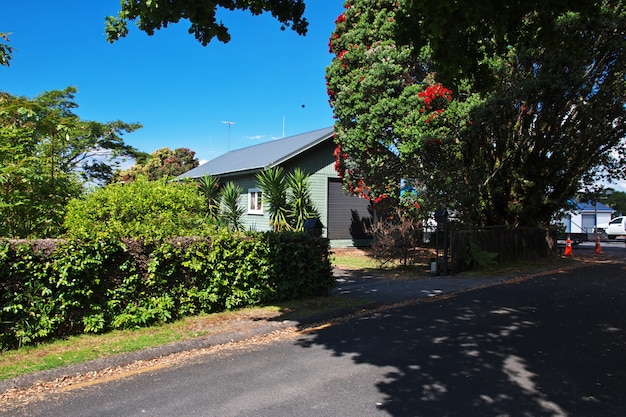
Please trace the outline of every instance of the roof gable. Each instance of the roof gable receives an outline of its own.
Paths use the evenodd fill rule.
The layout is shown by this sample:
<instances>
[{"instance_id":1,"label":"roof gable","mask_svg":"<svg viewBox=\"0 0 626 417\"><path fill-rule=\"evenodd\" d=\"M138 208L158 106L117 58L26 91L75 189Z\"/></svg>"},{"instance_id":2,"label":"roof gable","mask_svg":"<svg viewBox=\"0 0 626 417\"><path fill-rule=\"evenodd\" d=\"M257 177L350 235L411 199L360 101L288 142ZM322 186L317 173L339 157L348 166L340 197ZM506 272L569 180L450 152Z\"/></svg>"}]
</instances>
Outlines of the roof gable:
<instances>
[{"instance_id":1,"label":"roof gable","mask_svg":"<svg viewBox=\"0 0 626 417\"><path fill-rule=\"evenodd\" d=\"M333 126L305 133L266 142L248 147L230 151L191 170L179 176L178 179L203 177L204 175L219 176L255 171L260 171L280 164L296 156L318 144L333 137Z\"/></svg>"}]
</instances>

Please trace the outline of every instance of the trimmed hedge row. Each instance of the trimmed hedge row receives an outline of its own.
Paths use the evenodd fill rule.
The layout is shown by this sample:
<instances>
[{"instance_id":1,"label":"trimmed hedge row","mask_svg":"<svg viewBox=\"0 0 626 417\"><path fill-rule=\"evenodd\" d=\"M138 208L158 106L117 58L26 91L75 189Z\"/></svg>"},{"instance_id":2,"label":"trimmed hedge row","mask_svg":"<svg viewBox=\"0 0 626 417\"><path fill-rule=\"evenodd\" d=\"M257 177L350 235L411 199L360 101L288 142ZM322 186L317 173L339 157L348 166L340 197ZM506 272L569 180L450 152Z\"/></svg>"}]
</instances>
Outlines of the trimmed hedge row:
<instances>
[{"instance_id":1,"label":"trimmed hedge row","mask_svg":"<svg viewBox=\"0 0 626 417\"><path fill-rule=\"evenodd\" d=\"M328 293L334 282L329 256L329 240L309 236L302 233L249 233L237 235L221 232L210 238L179 238L149 243L138 240L48 240L18 241L0 240L0 349L5 350L85 332L99 333L110 330L145 326L203 312L214 312L241 307Z\"/></svg>"}]
</instances>

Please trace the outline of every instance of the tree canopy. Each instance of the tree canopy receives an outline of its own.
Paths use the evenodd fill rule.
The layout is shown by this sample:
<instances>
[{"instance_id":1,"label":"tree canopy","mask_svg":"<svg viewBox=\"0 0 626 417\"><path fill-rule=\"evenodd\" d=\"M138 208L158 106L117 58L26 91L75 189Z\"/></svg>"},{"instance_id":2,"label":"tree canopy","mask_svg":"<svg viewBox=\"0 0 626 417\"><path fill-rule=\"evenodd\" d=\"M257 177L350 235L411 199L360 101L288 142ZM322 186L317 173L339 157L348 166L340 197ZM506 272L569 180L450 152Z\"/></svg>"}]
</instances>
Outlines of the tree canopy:
<instances>
[{"instance_id":1,"label":"tree canopy","mask_svg":"<svg viewBox=\"0 0 626 417\"><path fill-rule=\"evenodd\" d=\"M414 59L411 47L398 45L394 40L396 27L395 18L398 9L395 2L360 1L352 3L336 21L336 29L329 42L329 50L336 56L327 70L327 89L336 120L335 127L335 137L338 144L335 154L337 161L336 168L344 180L344 184L351 193L362 195L377 203L387 198L393 199L399 192L400 179L410 174L402 163L398 148L403 139L395 128L412 122L404 120L418 104L418 94L423 88L420 82L425 79L427 71L424 62Z\"/></svg>"},{"instance_id":2,"label":"tree canopy","mask_svg":"<svg viewBox=\"0 0 626 417\"><path fill-rule=\"evenodd\" d=\"M626 192L616 191L613 189L608 189L607 192L606 199L602 200L601 201L616 211L616 215L626 215Z\"/></svg>"},{"instance_id":3,"label":"tree canopy","mask_svg":"<svg viewBox=\"0 0 626 417\"><path fill-rule=\"evenodd\" d=\"M78 106L74 101L75 88L69 87L64 90L57 90L43 93L35 98L18 97L5 93L0 93L0 211L4 220L0 226L0 235L15 237L51 237L60 233L66 201L81 194L85 183L104 182L111 176L114 167L121 157L133 157L137 151L123 142L122 135L140 128L139 124L130 124L119 121L104 123L81 120L72 110Z\"/></svg>"},{"instance_id":4,"label":"tree canopy","mask_svg":"<svg viewBox=\"0 0 626 417\"><path fill-rule=\"evenodd\" d=\"M129 22L136 20L138 28L151 36L156 31L178 22L182 19L188 20L190 24L188 31L205 47L214 37L226 44L231 38L228 29L222 22L217 20L216 13L219 8L230 10L239 10L248 11L253 15L259 15L265 12L271 13L282 25L282 29L290 27L299 34L304 35L307 30L308 22L303 16L305 8L304 0L179 0L174 2L159 0L121 0L121 9L116 16L107 16L105 28L109 42L113 42L127 35Z\"/></svg>"},{"instance_id":5,"label":"tree canopy","mask_svg":"<svg viewBox=\"0 0 626 417\"><path fill-rule=\"evenodd\" d=\"M563 35L555 21L573 13L591 18L597 18L600 12L598 3L585 0L508 0L504 1L492 0L473 2L467 0L450 2L435 2L424 0L414 0L406 3L399 11L397 35L405 43L412 43L417 50L426 47L430 50L433 60L436 64L437 77L439 81L447 85L454 85L469 77L472 81L473 88L483 87L496 81L489 64L490 60L507 54L512 46L528 45L529 40L538 45L548 45ZM621 0L607 6L614 11L621 9Z\"/></svg>"},{"instance_id":6,"label":"tree canopy","mask_svg":"<svg viewBox=\"0 0 626 417\"><path fill-rule=\"evenodd\" d=\"M135 165L126 170L116 171L113 176L110 182L131 182L140 176L145 176L149 180L156 180L162 178L172 178L188 171L198 166L199 162L195 156L195 152L187 148L178 148L174 150L167 148L161 148L148 155L143 154L137 156Z\"/></svg>"},{"instance_id":7,"label":"tree canopy","mask_svg":"<svg viewBox=\"0 0 626 417\"><path fill-rule=\"evenodd\" d=\"M9 66L10 61L12 57L13 48L7 43L0 42L0 65L5 66ZM0 39L7 42L9 41L8 34L0 32Z\"/></svg>"},{"instance_id":8,"label":"tree canopy","mask_svg":"<svg viewBox=\"0 0 626 417\"><path fill-rule=\"evenodd\" d=\"M449 3L355 0L338 19L329 46L335 58L327 70L329 97L336 117L337 167L350 191L367 195L378 203L396 199L402 181L415 182L419 197L430 211L443 204L463 214L473 224L546 225L554 213L585 184L590 184L602 177L624 178L625 132L625 12L621 1L606 0L594 3L549 1L545 9L542 2L483 2L480 6L468 1Z\"/></svg>"}]
</instances>

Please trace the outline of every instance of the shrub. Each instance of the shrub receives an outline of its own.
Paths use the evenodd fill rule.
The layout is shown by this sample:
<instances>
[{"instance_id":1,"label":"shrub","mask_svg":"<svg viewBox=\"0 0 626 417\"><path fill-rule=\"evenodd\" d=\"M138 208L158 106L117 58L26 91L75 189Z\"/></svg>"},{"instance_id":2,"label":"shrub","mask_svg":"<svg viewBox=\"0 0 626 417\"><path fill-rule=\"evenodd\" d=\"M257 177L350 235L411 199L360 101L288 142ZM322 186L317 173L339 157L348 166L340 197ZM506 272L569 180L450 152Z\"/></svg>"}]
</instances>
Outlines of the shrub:
<instances>
[{"instance_id":1,"label":"shrub","mask_svg":"<svg viewBox=\"0 0 626 417\"><path fill-rule=\"evenodd\" d=\"M372 246L372 253L375 259L382 265L392 261L399 260L405 266L413 261L413 249L418 246L423 236L422 227L422 222L410 212L397 207L394 214L385 219L377 221L371 228L371 232L373 237Z\"/></svg>"},{"instance_id":2,"label":"shrub","mask_svg":"<svg viewBox=\"0 0 626 417\"><path fill-rule=\"evenodd\" d=\"M196 191L197 185L190 183L169 183L164 180L149 181L144 177L139 177L136 181L126 184L120 183L107 185L92 192L84 199L75 199L69 203L64 225L69 236L88 239L98 236L107 236L119 239L127 237L151 239L161 239L169 237L202 234L206 228L205 215L207 210L205 199Z\"/></svg>"},{"instance_id":3,"label":"shrub","mask_svg":"<svg viewBox=\"0 0 626 417\"><path fill-rule=\"evenodd\" d=\"M50 241L12 241L0 240L0 349L5 350L84 332L103 332L113 329L131 328L170 321L186 315L230 309L327 293L334 283L329 256L329 241L299 233L231 233L222 228L210 237L177 238L147 241L142 239L107 239Z\"/></svg>"}]
</instances>

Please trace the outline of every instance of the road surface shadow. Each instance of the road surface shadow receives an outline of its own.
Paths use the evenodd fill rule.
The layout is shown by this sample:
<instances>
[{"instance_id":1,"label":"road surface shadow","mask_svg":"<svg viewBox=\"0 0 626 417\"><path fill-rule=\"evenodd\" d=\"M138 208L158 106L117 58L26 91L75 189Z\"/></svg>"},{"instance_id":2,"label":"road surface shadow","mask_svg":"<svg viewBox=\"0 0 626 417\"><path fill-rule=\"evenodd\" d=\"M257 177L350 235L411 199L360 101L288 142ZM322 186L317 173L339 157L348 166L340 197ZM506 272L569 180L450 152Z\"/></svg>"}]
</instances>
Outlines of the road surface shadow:
<instances>
[{"instance_id":1,"label":"road surface shadow","mask_svg":"<svg viewBox=\"0 0 626 417\"><path fill-rule=\"evenodd\" d=\"M297 343L304 348L320 345L337 356L350 355L356 363L396 368L376 385L385 398L378 408L395 416L626 416L626 304L626 272L623 263L606 263L547 275L521 282L462 293L448 299L411 304L352 319L301 338Z\"/></svg>"}]
</instances>

